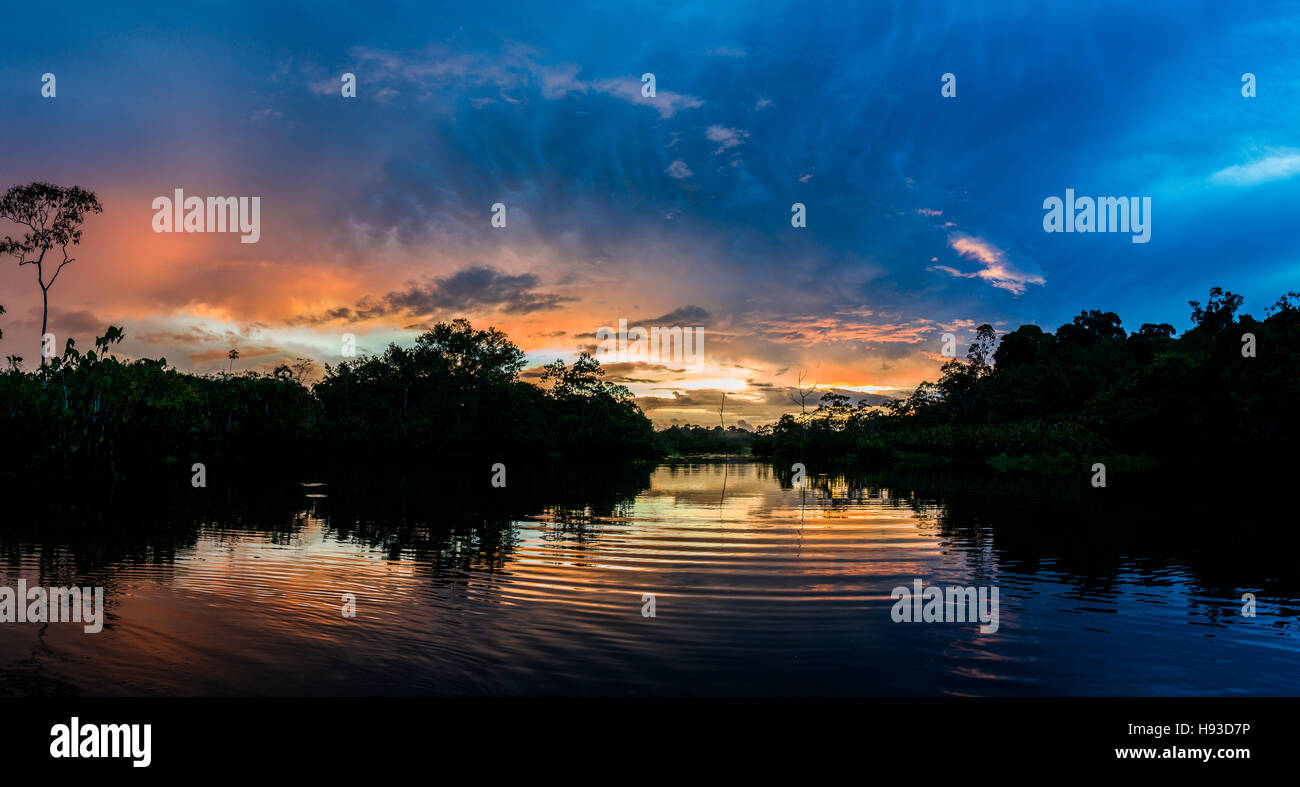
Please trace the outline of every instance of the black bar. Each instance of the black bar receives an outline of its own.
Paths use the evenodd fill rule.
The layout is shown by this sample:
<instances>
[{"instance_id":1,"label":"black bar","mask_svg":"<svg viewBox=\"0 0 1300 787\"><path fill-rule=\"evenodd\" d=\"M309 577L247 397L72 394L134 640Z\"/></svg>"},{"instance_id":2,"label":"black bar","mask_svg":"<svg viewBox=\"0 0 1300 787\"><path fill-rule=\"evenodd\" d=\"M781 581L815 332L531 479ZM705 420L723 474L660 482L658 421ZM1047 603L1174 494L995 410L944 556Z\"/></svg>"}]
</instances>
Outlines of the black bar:
<instances>
[{"instance_id":1,"label":"black bar","mask_svg":"<svg viewBox=\"0 0 1300 787\"><path fill-rule=\"evenodd\" d=\"M451 770L467 769L458 778L473 778L474 769L487 768L495 779L508 771L536 778L585 777L593 781L601 773L685 775L684 767L769 776L786 771L810 778L831 768L881 775L895 768L953 769L1007 773L1035 767L1043 777L1081 772L1188 774L1196 772L1233 773L1286 766L1294 759L1296 702L1287 698L1197 699L890 698L697 700L659 699L230 699L134 699L18 700L7 703L0 727L8 773L34 769L51 776L109 774L129 779L190 774L271 777L353 774L394 777L411 766L425 767L424 778L451 778ZM80 725L97 724L151 724L149 766L134 767L130 758L53 758L51 728L76 717ZM1156 759L1118 758L1116 749L1152 750ZM1213 750L1212 758L1170 755L1190 749Z\"/></svg>"}]
</instances>

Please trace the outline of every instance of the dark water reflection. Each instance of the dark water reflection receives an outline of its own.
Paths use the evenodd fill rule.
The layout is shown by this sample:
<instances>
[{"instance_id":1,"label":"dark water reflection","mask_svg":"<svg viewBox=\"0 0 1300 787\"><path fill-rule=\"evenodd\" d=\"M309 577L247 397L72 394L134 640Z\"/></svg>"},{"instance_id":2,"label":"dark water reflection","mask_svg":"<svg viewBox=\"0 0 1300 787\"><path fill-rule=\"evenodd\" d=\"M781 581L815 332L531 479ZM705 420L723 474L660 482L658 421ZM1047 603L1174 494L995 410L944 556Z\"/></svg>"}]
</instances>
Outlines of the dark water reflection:
<instances>
[{"instance_id":1,"label":"dark water reflection","mask_svg":"<svg viewBox=\"0 0 1300 787\"><path fill-rule=\"evenodd\" d=\"M617 695L698 694L1300 694L1300 598L1292 514L1268 502L1282 495L1161 483L1137 489L1046 488L1037 482L828 472L800 490L769 464L747 463L535 469L511 464L507 490L490 489L487 472L435 469L315 471L309 480L211 478L207 490L137 490L112 497L6 493L15 503L0 525L0 584L103 585L109 610L104 632L85 635L79 625L0 623L0 694L613 694ZM966 623L893 623L890 591L917 578L928 584L999 587L1001 625L991 634ZM1257 596L1257 616L1240 615L1245 592ZM356 617L342 616L343 593L356 594ZM644 593L655 594L656 617L642 617Z\"/></svg>"}]
</instances>

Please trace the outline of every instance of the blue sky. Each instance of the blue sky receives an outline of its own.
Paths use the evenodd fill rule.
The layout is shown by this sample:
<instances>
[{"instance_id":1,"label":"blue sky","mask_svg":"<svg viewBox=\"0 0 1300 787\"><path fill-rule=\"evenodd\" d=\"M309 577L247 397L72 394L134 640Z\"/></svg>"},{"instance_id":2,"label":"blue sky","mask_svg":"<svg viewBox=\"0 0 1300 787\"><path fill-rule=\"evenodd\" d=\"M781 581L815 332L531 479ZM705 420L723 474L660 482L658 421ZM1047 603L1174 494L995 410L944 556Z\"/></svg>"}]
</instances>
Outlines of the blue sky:
<instances>
[{"instance_id":1,"label":"blue sky","mask_svg":"<svg viewBox=\"0 0 1300 787\"><path fill-rule=\"evenodd\" d=\"M783 391L802 368L823 388L903 391L937 370L939 335L991 322L1004 331L1030 321L1052 329L1086 307L1118 311L1130 330L1147 321L1187 327L1187 303L1217 284L1242 294L1254 314L1300 282L1291 218L1300 184L1300 88L1295 75L1300 9L1282 4L1161 3L869 2L813 6L791 3L637 3L280 5L228 3L122 9L85 4L8 11L13 36L0 63L4 187L37 179L84 185L100 194L106 212L88 222L82 262L52 292L55 330L84 337L108 322L127 325L127 350L205 372L237 344L253 369L302 355L334 363L339 332L356 332L367 350L410 339L429 321L462 315L504 328L537 362L573 355L599 326L666 318L707 327L705 372L658 365L612 367L658 421L707 420L722 392L754 424L788 407ZM262 241L249 246L227 237L158 236L150 230L150 199L183 187L188 193L262 196ZM1151 242L1134 245L1127 234L1045 234L1042 201L1069 188L1084 196L1151 196ZM1 353L37 340L40 298L27 270L0 269L0 301L9 309ZM357 74L358 98L339 96L341 73ZM490 205L507 204L508 228L491 228ZM790 227L791 203L807 205L807 228ZM655 73L657 96L640 97L640 74ZM57 98L42 99L40 78L56 73ZM956 75L957 97L941 97L941 74ZM1244 72L1256 74L1257 97L1241 96Z\"/></svg>"}]
</instances>

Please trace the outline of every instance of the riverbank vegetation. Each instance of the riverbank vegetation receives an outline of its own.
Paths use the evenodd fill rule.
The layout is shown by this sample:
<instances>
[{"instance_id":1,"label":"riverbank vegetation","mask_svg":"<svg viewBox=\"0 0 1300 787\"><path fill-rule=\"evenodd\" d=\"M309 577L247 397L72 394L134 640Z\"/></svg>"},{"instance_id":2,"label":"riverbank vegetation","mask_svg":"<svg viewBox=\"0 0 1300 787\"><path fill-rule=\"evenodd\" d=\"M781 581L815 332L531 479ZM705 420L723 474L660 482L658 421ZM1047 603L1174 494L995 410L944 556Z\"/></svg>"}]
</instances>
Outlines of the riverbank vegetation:
<instances>
[{"instance_id":1,"label":"riverbank vegetation","mask_svg":"<svg viewBox=\"0 0 1300 787\"><path fill-rule=\"evenodd\" d=\"M183 468L187 478L191 462L277 462L298 460L323 451L362 457L381 454L390 458L469 455L651 458L660 451L652 427L626 388L605 381L598 361L586 354L571 365L558 361L545 368L544 388L518 380L524 356L499 330L474 330L466 320L437 324L409 349L391 345L380 355L358 357L326 369L324 378L309 389L295 370L283 365L270 373L197 375L180 372L161 359L119 360L111 350L124 337L121 328L112 327L83 355L69 339L62 353L33 372L23 372L15 358L0 375L0 428L7 450L0 454L0 473L56 469L75 471L85 480L152 474L169 465Z\"/></svg>"},{"instance_id":2,"label":"riverbank vegetation","mask_svg":"<svg viewBox=\"0 0 1300 787\"><path fill-rule=\"evenodd\" d=\"M1239 313L1243 297L1214 287L1206 304L1190 302L1193 327L1176 338L1170 324L1146 324L1129 334L1116 313L1086 310L1052 333L1026 324L998 339L990 325L981 325L965 359L944 363L938 381L921 383L909 397L893 401L883 408L849 407L847 397L827 393L814 411L785 415L775 424L759 429L751 447L755 455L818 458L844 457L872 464L965 464L1007 471L1077 472L1099 461L1122 468L1238 462L1254 465L1291 461L1300 439L1300 294L1288 293L1267 308L1263 319Z\"/></svg>"}]
</instances>

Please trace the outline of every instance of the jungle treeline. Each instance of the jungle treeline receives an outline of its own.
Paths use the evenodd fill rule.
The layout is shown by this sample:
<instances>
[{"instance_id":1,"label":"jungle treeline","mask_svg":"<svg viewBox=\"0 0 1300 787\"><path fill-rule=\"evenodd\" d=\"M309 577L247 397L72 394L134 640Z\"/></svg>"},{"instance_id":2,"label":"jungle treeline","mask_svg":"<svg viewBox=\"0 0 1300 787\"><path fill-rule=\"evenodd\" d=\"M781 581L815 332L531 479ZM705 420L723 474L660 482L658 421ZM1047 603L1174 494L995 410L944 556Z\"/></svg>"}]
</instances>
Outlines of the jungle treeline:
<instances>
[{"instance_id":1,"label":"jungle treeline","mask_svg":"<svg viewBox=\"0 0 1300 787\"><path fill-rule=\"evenodd\" d=\"M70 339L59 356L28 372L14 358L0 375L0 473L18 479L39 471L75 471L84 479L148 478L171 466L187 479L191 462L289 462L327 456L361 460L440 460L462 456L639 460L680 453L851 461L867 466L969 466L1021 473L1072 473L1097 461L1124 468L1230 462L1241 468L1293 466L1300 437L1300 294L1288 293L1267 309L1263 320L1241 313L1242 297L1215 287L1206 303L1190 302L1192 327L1177 337L1169 324L1146 324L1129 334L1116 313L1087 310L1052 333L1030 324L998 337L989 325L981 326L964 359L946 361L936 382L922 382L911 395L881 407L851 406L846 396L827 392L812 406L756 430L690 426L655 431L627 388L605 380L601 366L590 354L544 366L540 386L520 379L525 354L497 329L477 330L464 319L436 324L409 347L396 346L325 367L323 378L309 386L302 369L282 365L269 374L250 372L199 375L181 372L162 359L120 360L111 352L124 333L112 326L83 354Z\"/></svg>"},{"instance_id":2,"label":"jungle treeline","mask_svg":"<svg viewBox=\"0 0 1300 787\"><path fill-rule=\"evenodd\" d=\"M605 381L598 361L584 353L571 365L558 360L544 368L542 387L518 379L525 364L524 353L497 329L477 330L464 319L435 325L408 348L391 345L380 355L364 355L325 368L324 377L309 388L300 371L284 364L270 373L190 375L168 366L165 359L120 361L110 351L124 337L121 328L111 327L83 354L70 339L61 354L30 373L13 360L0 376L0 430L6 450L0 453L0 472L15 474L52 469L77 471L85 479L151 475L168 466L181 466L188 481L191 462L283 462L327 454L336 456L441 459L463 455L540 458L545 456L651 458L660 451L652 426L625 387Z\"/></svg>"},{"instance_id":3,"label":"jungle treeline","mask_svg":"<svg viewBox=\"0 0 1300 787\"><path fill-rule=\"evenodd\" d=\"M1264 320L1238 313L1244 298L1215 287L1205 304L1190 302L1192 327L1176 338L1173 325L1146 323L1129 334L1116 313L1087 309L1052 333L1027 324L998 338L989 324L981 326L964 359L946 361L936 382L921 383L911 395L878 408L849 405L846 396L822 395L815 409L783 416L778 423L759 429L750 446L755 455L821 459L841 457L876 465L974 465L1006 471L1074 473L1097 462L1134 469L1202 464L1230 465L1244 472L1295 466L1300 434L1300 294L1289 292L1267 308Z\"/></svg>"}]
</instances>

